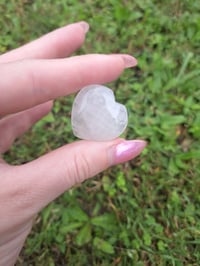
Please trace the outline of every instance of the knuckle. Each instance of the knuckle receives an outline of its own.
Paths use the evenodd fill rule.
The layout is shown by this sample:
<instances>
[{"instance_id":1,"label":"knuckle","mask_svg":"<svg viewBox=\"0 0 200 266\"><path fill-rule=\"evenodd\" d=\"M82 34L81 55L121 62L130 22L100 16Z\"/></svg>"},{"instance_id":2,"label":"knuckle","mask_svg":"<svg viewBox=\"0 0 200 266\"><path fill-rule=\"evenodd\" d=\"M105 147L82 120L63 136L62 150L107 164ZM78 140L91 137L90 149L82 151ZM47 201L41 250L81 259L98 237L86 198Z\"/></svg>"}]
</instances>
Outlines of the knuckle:
<instances>
[{"instance_id":1,"label":"knuckle","mask_svg":"<svg viewBox=\"0 0 200 266\"><path fill-rule=\"evenodd\" d=\"M92 173L91 167L87 157L83 154L77 154L77 152L74 156L74 160L73 161L74 165L73 169L74 179L75 183L79 183L83 182L86 179L90 177Z\"/></svg>"}]
</instances>

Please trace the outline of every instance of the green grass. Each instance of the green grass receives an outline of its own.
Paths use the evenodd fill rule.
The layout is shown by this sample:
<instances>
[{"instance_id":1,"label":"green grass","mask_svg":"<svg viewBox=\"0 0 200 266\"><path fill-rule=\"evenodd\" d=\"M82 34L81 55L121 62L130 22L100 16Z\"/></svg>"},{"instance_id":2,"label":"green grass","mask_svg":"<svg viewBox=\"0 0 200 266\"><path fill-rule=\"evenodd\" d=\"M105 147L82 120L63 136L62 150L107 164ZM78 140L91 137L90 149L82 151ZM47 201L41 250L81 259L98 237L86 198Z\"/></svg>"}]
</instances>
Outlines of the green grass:
<instances>
[{"instance_id":1,"label":"green grass","mask_svg":"<svg viewBox=\"0 0 200 266\"><path fill-rule=\"evenodd\" d=\"M87 20L91 26L86 42L78 53L112 53L123 52L133 54L138 58L139 64L134 70L128 70L116 81L109 84L115 91L117 98L126 105L129 111L129 125L125 135L126 138L144 138L150 143L142 155L133 161L110 169L66 193L46 208L37 218L32 232L16 265L40 265L44 266L63 265L103 265L133 265L138 266L163 265L200 265L200 141L200 14L199 0L165 0L161 1L139 0L132 1L102 0L71 1L63 0L8 1L2 0L0 4L0 52L14 48L55 28L74 21ZM8 162L23 163L73 140L70 124L70 113L73 96L57 100L51 114L40 122L28 133L15 143L10 152L4 155Z\"/></svg>"}]
</instances>

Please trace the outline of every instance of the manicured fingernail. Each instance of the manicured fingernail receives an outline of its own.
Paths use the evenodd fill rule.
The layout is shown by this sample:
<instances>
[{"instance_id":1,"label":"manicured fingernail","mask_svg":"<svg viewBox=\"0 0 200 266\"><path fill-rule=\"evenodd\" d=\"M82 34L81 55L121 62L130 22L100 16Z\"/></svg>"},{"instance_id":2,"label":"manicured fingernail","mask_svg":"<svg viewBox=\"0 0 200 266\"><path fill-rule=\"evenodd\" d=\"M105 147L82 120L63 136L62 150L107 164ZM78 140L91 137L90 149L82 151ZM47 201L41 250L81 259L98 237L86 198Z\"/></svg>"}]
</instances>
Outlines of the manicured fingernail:
<instances>
[{"instance_id":1,"label":"manicured fingernail","mask_svg":"<svg viewBox=\"0 0 200 266\"><path fill-rule=\"evenodd\" d=\"M112 163L113 165L125 162L130 160L134 158L140 154L143 150L147 144L145 141L141 140L131 140L129 141L124 141L118 144L114 147L113 146Z\"/></svg>"},{"instance_id":2,"label":"manicured fingernail","mask_svg":"<svg viewBox=\"0 0 200 266\"><path fill-rule=\"evenodd\" d=\"M83 21L82 21L78 23L80 24L79 25L83 28L85 33L87 33L89 29L89 24L87 22Z\"/></svg>"},{"instance_id":3,"label":"manicured fingernail","mask_svg":"<svg viewBox=\"0 0 200 266\"><path fill-rule=\"evenodd\" d=\"M121 54L122 59L123 58L125 65L126 69L127 68L133 67L137 65L137 61L136 58L133 57L133 56L126 54Z\"/></svg>"}]
</instances>

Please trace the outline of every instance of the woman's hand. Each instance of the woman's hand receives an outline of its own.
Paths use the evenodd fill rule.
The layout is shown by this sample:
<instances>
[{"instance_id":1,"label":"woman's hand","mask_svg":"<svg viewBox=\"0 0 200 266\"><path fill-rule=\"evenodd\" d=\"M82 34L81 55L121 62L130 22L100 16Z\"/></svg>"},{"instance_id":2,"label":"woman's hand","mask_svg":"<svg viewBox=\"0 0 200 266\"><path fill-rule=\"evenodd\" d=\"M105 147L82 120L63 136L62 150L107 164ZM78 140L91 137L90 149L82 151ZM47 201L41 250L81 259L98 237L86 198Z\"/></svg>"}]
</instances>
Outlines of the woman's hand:
<instances>
[{"instance_id":1,"label":"woman's hand","mask_svg":"<svg viewBox=\"0 0 200 266\"><path fill-rule=\"evenodd\" d=\"M89 27L86 22L79 22L56 30L22 47L0 56L0 71L1 75L0 88L1 95L0 100L0 153L2 154L9 149L15 139L21 135L51 110L53 100L60 96L68 95L75 92L85 85L110 82L118 77L125 68L135 66L137 62L134 58L128 55L107 55L93 54L63 58L68 56L82 45ZM26 238L31 229L34 216L50 202L74 185L102 171L110 166L130 160L139 154L145 148L145 142L141 140L126 141L121 139L117 139L112 141L104 142L79 141L66 145L35 160L20 166L9 165L0 157L0 266L8 266L14 264Z\"/></svg>"}]
</instances>

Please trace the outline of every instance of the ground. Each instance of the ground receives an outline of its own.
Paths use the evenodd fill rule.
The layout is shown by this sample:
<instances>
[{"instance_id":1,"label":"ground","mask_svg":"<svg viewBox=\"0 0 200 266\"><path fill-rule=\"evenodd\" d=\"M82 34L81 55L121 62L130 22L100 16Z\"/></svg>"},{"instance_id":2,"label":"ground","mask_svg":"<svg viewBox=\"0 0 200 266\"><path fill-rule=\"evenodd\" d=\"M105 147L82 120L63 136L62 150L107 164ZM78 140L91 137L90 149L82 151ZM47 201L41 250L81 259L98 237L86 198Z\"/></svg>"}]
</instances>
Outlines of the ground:
<instances>
[{"instance_id":1,"label":"ground","mask_svg":"<svg viewBox=\"0 0 200 266\"><path fill-rule=\"evenodd\" d=\"M129 163L109 169L83 184L72 189L47 207L37 217L32 231L19 258L17 265L39 266L86 265L106 266L127 265L143 266L158 265L200 265L200 152L200 87L200 6L198 0L162 0L129 0L125 1L109 0L94 1L40 0L31 1L25 0L9 1L1 0L0 5L0 53L3 53L56 28L75 21L84 20L90 22L90 29L85 44L78 52L79 54L92 53L128 53L135 56L140 64L134 69L126 70L118 80L107 85L113 89L118 100L127 106L129 114L129 125L124 135L126 139L141 138L148 141L148 146L141 156ZM5 154L5 159L12 164L24 163L75 139L72 134L70 122L70 114L73 96L57 100L51 113L15 143L11 150Z\"/></svg>"}]
</instances>

